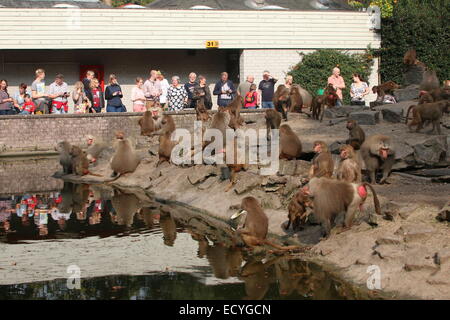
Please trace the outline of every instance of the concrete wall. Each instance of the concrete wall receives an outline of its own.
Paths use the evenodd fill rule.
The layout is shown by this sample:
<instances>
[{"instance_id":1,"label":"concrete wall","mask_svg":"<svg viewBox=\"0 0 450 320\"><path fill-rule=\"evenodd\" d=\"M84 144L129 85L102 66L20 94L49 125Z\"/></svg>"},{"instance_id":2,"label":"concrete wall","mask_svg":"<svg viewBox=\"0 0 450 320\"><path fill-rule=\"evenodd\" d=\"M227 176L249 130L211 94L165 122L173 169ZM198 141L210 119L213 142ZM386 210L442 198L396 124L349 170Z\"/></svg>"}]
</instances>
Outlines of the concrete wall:
<instances>
[{"instance_id":1,"label":"concrete wall","mask_svg":"<svg viewBox=\"0 0 450 320\"><path fill-rule=\"evenodd\" d=\"M122 130L127 134L138 147L148 145L148 138L140 136L140 128L137 122L143 113L103 113L101 114L68 114L64 115L4 116L0 116L0 157L4 153L25 151L50 150L54 150L54 148L59 141L67 140L72 144L81 145L85 145L86 141L86 135L90 134L95 136L99 140L107 142L113 140L115 131ZM177 128L186 128L192 132L197 115L192 111L182 111L177 113L169 112L174 118ZM255 121L263 119L264 113L259 110L246 110L241 113L245 120L251 120Z\"/></svg>"}]
</instances>

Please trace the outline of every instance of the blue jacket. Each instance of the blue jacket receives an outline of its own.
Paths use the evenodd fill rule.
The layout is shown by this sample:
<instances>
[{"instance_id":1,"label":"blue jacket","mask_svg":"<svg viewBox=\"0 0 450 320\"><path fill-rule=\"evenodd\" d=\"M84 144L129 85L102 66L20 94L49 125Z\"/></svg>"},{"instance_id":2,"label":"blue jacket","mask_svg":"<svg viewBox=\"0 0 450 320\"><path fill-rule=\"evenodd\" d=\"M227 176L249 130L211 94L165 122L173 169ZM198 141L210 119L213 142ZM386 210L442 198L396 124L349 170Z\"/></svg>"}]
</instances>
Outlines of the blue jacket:
<instances>
[{"instance_id":1,"label":"blue jacket","mask_svg":"<svg viewBox=\"0 0 450 320\"><path fill-rule=\"evenodd\" d=\"M221 89L224 84L220 79L215 85L213 92L213 94L218 96L218 101L221 100L225 100L223 99L221 99L220 96L222 94L222 90ZM231 80L227 80L228 87L229 87L232 92L231 95L231 99L233 99L235 94L236 94L236 89L232 81ZM229 100L230 99L225 99L227 100Z\"/></svg>"},{"instance_id":2,"label":"blue jacket","mask_svg":"<svg viewBox=\"0 0 450 320\"><path fill-rule=\"evenodd\" d=\"M121 94L113 96L114 91L115 92L122 91L120 86L116 84L108 85L105 89L105 98L107 101L107 106L118 107L122 106L122 103L121 98L124 96Z\"/></svg>"}]
</instances>

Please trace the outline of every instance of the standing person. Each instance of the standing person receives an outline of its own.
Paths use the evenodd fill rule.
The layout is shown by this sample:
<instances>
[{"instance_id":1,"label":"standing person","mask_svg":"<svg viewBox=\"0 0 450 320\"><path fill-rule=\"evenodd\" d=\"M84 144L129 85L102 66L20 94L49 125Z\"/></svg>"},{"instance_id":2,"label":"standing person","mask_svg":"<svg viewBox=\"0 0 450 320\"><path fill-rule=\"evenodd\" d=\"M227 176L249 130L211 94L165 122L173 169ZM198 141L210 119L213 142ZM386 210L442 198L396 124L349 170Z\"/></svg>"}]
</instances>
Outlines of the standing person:
<instances>
[{"instance_id":1,"label":"standing person","mask_svg":"<svg viewBox=\"0 0 450 320\"><path fill-rule=\"evenodd\" d=\"M177 76L173 76L172 79L172 83L168 90L168 94L167 94L169 110L172 111L179 111L183 109L185 104L187 103L188 95L186 90L184 86L179 83L180 78Z\"/></svg>"},{"instance_id":2,"label":"standing person","mask_svg":"<svg viewBox=\"0 0 450 320\"><path fill-rule=\"evenodd\" d=\"M13 98L10 97L7 90L8 84L7 80L0 80L0 115L10 115L14 113L13 109L12 111L13 105Z\"/></svg>"},{"instance_id":3,"label":"standing person","mask_svg":"<svg viewBox=\"0 0 450 320\"><path fill-rule=\"evenodd\" d=\"M14 102L14 107L16 111L16 113L20 113L23 109L23 106L25 102L24 98L25 98L27 86L25 83L21 83L19 87L19 91L17 92L16 93L13 98Z\"/></svg>"},{"instance_id":4,"label":"standing person","mask_svg":"<svg viewBox=\"0 0 450 320\"><path fill-rule=\"evenodd\" d=\"M351 99L351 105L365 105L365 101L364 98L368 93L369 95L369 88L367 83L363 81L360 75L358 74L353 74L353 82L351 85L350 93Z\"/></svg>"},{"instance_id":5,"label":"standing person","mask_svg":"<svg viewBox=\"0 0 450 320\"><path fill-rule=\"evenodd\" d=\"M161 89L160 101L159 101L162 108L163 108L166 106L167 102L167 93L170 86L169 82L165 78L163 74L159 71L157 73L157 79L160 81Z\"/></svg>"},{"instance_id":6,"label":"standing person","mask_svg":"<svg viewBox=\"0 0 450 320\"><path fill-rule=\"evenodd\" d=\"M68 85L64 81L64 76L61 74L57 74L53 83L49 86L48 93L48 97L52 100L51 104L52 108L52 114L63 114L68 112L68 100L67 98L71 95L68 91Z\"/></svg>"},{"instance_id":7,"label":"standing person","mask_svg":"<svg viewBox=\"0 0 450 320\"><path fill-rule=\"evenodd\" d=\"M160 98L160 96L162 93L160 81L157 78L157 71L155 70L151 70L149 79L146 80L144 84L144 94L146 98L146 109L148 110L153 107L156 102L159 102Z\"/></svg>"},{"instance_id":8,"label":"standing person","mask_svg":"<svg viewBox=\"0 0 450 320\"><path fill-rule=\"evenodd\" d=\"M340 76L340 69L336 67L332 69L332 74L328 79L328 84L332 84L334 88L339 99L336 102L336 106L342 106L343 102L343 96L342 91L346 86L345 87L345 82L342 76Z\"/></svg>"},{"instance_id":9,"label":"standing person","mask_svg":"<svg viewBox=\"0 0 450 320\"><path fill-rule=\"evenodd\" d=\"M137 77L135 81L136 85L132 88L131 97L131 99L133 103L133 111L136 112L144 112L146 111L145 104L146 100L143 89L143 80L141 77Z\"/></svg>"},{"instance_id":10,"label":"standing person","mask_svg":"<svg viewBox=\"0 0 450 320\"><path fill-rule=\"evenodd\" d=\"M285 84L286 88L291 89L291 88L293 84L293 77L291 75L287 75L285 79Z\"/></svg>"},{"instance_id":11,"label":"standing person","mask_svg":"<svg viewBox=\"0 0 450 320\"><path fill-rule=\"evenodd\" d=\"M45 91L45 69L37 69L35 72L36 78L33 82L31 86L32 94L32 98L37 107L37 113L42 114L48 114L49 112L48 99L47 101L48 96Z\"/></svg>"},{"instance_id":12,"label":"standing person","mask_svg":"<svg viewBox=\"0 0 450 320\"><path fill-rule=\"evenodd\" d=\"M84 86L84 89L86 96L90 90L90 82L95 76L95 75L94 71L90 70L88 70L85 77L82 81L82 82Z\"/></svg>"},{"instance_id":13,"label":"standing person","mask_svg":"<svg viewBox=\"0 0 450 320\"><path fill-rule=\"evenodd\" d=\"M259 89L261 93L261 104L262 108L269 108L273 109L274 107L273 101L274 91L275 82L279 81L271 76L269 71L265 70L263 73L263 79L259 84L258 90Z\"/></svg>"},{"instance_id":14,"label":"standing person","mask_svg":"<svg viewBox=\"0 0 450 320\"><path fill-rule=\"evenodd\" d=\"M187 106L189 108L195 108L196 104L196 101L193 100L193 96L194 90L197 85L196 78L197 80L197 76L196 73L192 72L188 75L189 82L184 85L186 91L188 95L188 99Z\"/></svg>"},{"instance_id":15,"label":"standing person","mask_svg":"<svg viewBox=\"0 0 450 320\"><path fill-rule=\"evenodd\" d=\"M244 108L251 109L255 109L257 108L258 100L258 94L256 84L252 84L250 87L250 91L245 94L244 99Z\"/></svg>"},{"instance_id":16,"label":"standing person","mask_svg":"<svg viewBox=\"0 0 450 320\"><path fill-rule=\"evenodd\" d=\"M107 100L107 104L106 111L109 112L127 112L126 108L123 104L121 99L123 96L121 88L119 84L118 83L117 78L115 74L110 74L109 79L109 84L105 89L105 99Z\"/></svg>"},{"instance_id":17,"label":"standing person","mask_svg":"<svg viewBox=\"0 0 450 320\"><path fill-rule=\"evenodd\" d=\"M86 112L91 106L91 104L85 93L84 89L84 85L82 81L77 81L74 86L73 92L72 93L72 97L74 104L74 112L79 114L80 113L86 113Z\"/></svg>"},{"instance_id":18,"label":"standing person","mask_svg":"<svg viewBox=\"0 0 450 320\"><path fill-rule=\"evenodd\" d=\"M213 92L213 94L218 96L218 102L217 102L219 107L225 107L232 101L233 97L233 96L236 92L236 90L232 81L228 80L228 73L226 72L222 72L221 75L221 80L218 81L215 85Z\"/></svg>"},{"instance_id":19,"label":"standing person","mask_svg":"<svg viewBox=\"0 0 450 320\"><path fill-rule=\"evenodd\" d=\"M194 103L195 101L195 106L196 108L199 103L202 104L209 110L212 108L212 99L210 90L206 82L206 78L204 76L200 75L198 78L198 83L194 89L193 98Z\"/></svg>"},{"instance_id":20,"label":"standing person","mask_svg":"<svg viewBox=\"0 0 450 320\"><path fill-rule=\"evenodd\" d=\"M253 83L254 85L254 76L252 75L248 75L245 82L241 83L238 87L238 93L242 96L244 97L250 90L250 87Z\"/></svg>"},{"instance_id":21,"label":"standing person","mask_svg":"<svg viewBox=\"0 0 450 320\"><path fill-rule=\"evenodd\" d=\"M89 113L100 113L104 107L104 96L102 91L99 85L99 82L97 78L93 78L90 82L90 89L88 92L87 96L90 101L91 104L91 108L89 108Z\"/></svg>"}]
</instances>

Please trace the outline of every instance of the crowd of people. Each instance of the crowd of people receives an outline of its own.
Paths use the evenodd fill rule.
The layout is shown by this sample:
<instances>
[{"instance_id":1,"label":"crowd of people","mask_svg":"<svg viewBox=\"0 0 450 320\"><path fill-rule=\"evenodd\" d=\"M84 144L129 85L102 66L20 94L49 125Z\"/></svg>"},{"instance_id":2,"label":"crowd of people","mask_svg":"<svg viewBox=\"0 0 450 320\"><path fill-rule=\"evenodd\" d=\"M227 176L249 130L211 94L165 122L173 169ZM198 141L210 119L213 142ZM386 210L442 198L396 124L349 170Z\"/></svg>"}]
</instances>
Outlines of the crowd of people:
<instances>
[{"instance_id":1,"label":"crowd of people","mask_svg":"<svg viewBox=\"0 0 450 320\"><path fill-rule=\"evenodd\" d=\"M25 114L63 114L69 112L69 99L73 99L74 113L126 112L127 111L142 112L150 109L156 105L168 111L178 111L188 108L195 108L200 103L208 109L212 109L213 103L212 95L217 96L218 107L227 106L238 93L244 98L244 107L249 109L264 108L274 108L273 100L275 85L277 81L267 70L263 72L263 79L256 85L254 76L250 75L237 88L229 78L227 72L222 72L211 93L206 78L193 72L189 74L187 83L181 84L179 76L172 76L170 84L160 71L152 70L148 79L137 77L131 92L132 109L128 109L122 101L123 93L116 74L109 75L108 84L103 91L93 71L87 71L84 79L75 83L71 93L62 74L57 74L53 82L47 88L45 81L45 69L36 69L30 92L26 83L20 83L18 91L11 96L8 91L8 80L0 80L0 115ZM365 105L364 97L369 93L369 87L358 74L354 74L350 90L352 104ZM331 75L328 79L327 84L332 84L338 97L337 106L341 106L343 99L342 90L346 88L345 82L338 68L334 68ZM290 88L293 83L293 77L289 75L285 79L285 87Z\"/></svg>"}]
</instances>

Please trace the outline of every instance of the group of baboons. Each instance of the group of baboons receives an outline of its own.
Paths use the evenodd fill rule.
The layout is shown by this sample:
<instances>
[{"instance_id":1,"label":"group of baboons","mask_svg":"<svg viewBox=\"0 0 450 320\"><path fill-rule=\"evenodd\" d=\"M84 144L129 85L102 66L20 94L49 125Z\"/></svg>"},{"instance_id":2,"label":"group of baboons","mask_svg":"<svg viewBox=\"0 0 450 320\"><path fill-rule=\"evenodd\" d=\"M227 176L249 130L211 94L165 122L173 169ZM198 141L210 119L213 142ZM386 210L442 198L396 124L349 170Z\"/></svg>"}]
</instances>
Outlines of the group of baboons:
<instances>
[{"instance_id":1,"label":"group of baboons","mask_svg":"<svg viewBox=\"0 0 450 320\"><path fill-rule=\"evenodd\" d=\"M292 199L288 207L288 229L291 225L295 230L304 223L312 210L325 229L325 235L329 235L333 221L338 214L345 211L344 230L351 227L356 213L367 198L367 187L372 191L376 213L381 214L380 205L375 191L369 183L363 182L362 168L364 163L370 184L376 183L377 172L381 172L382 176L379 182L384 183L388 177L395 161L395 150L389 137L378 134L367 137L355 120L348 120L346 127L349 133L348 139L340 149L340 160L336 170L327 144L322 141L315 141L313 149L315 154L307 178ZM311 107L312 118L322 120L324 107L333 107L336 97L331 85L325 91L323 95L313 98L299 86L294 85L289 89L280 84L275 93L274 98L275 109L265 110L267 140L272 140L272 129L279 129L279 158L287 160L300 159L303 153L301 140L288 124L281 124L283 118L287 120L288 112L301 112L305 106ZM440 88L435 73L427 71L424 76L423 93L417 106L411 106L408 111L412 110L413 119L409 126L417 124L419 129L429 120L440 133L439 123L443 113L448 107L449 83L445 84L444 88ZM232 217L236 218L242 213L246 213L245 222L236 232L248 246L268 244L279 249L292 249L292 247L281 247L267 241L268 219L258 201L252 197L247 197L242 200L242 211ZM161 115L147 110L139 121L142 136L159 136L159 145L157 166L163 162L170 162L173 149L177 143L171 139L176 127L173 117L168 114ZM244 104L243 98L238 94L227 107L222 107L211 116L206 108L201 105L196 109L198 121L210 122L208 129L203 129L203 135L208 130L215 129L220 131L225 138L227 129L237 130L243 126L244 122L240 112ZM120 132L116 133L115 152L110 161L113 177L135 171L140 161L130 141ZM96 155L89 154L89 148L86 152L63 141L58 147L61 154L61 162L65 173L73 173L79 175L92 174L89 170L89 158L95 159ZM235 157L233 163L227 163L230 173L230 184L225 191L230 190L237 181L237 174L248 168L248 164L239 162L234 151ZM373 88L379 95L398 87L392 81ZM203 140L201 146L202 152L215 138L210 141ZM405 63L410 63L412 53L408 51L405 55ZM223 139L222 149L215 152L226 152L226 139ZM233 141L236 150L237 138ZM194 147L190 151L194 156Z\"/></svg>"}]
</instances>

